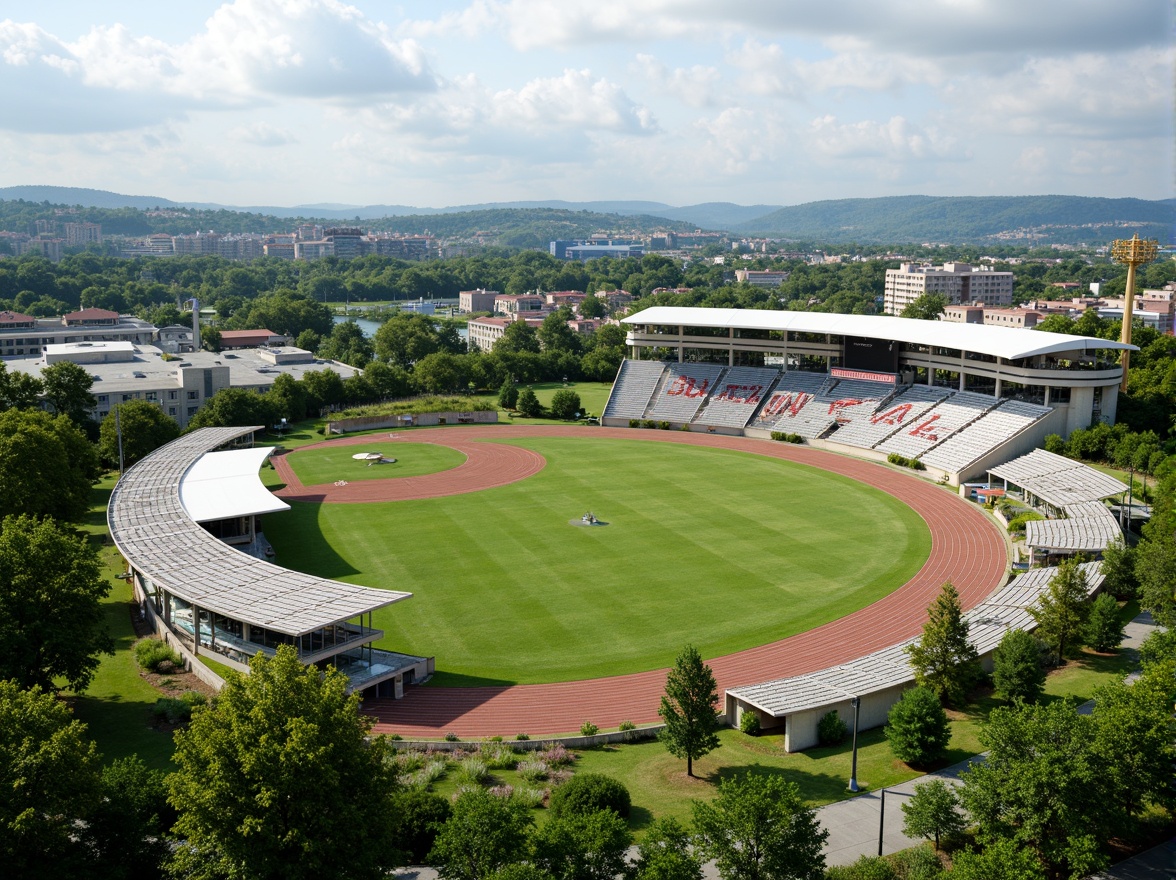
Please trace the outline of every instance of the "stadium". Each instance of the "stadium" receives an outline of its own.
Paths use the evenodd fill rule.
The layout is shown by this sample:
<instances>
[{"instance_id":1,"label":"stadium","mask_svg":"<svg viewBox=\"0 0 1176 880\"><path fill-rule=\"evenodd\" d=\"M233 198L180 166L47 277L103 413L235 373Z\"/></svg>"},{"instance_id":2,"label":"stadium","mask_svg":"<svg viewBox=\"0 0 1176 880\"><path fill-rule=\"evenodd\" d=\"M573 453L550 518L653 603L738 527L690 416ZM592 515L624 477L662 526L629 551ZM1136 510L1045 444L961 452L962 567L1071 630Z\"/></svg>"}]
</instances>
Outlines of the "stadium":
<instances>
[{"instance_id":1,"label":"stadium","mask_svg":"<svg viewBox=\"0 0 1176 880\"><path fill-rule=\"evenodd\" d=\"M250 654L291 643L305 662L341 668L382 729L410 737L568 734L588 719L603 728L654 722L671 646L698 642L719 681L728 722L755 711L765 728L781 727L789 750L811 745L817 714L859 703L862 728L877 724L911 678L900 648L919 632L927 606L946 580L957 586L983 654L1007 626L1024 626L1043 577L1037 569L1005 585L1009 563L1004 537L981 508L935 482L879 462L899 449L943 484L958 484L1035 448L1045 433L1069 433L1085 416L1113 414L1119 368L1097 361L1098 350L1122 346L1101 340L992 328L930 327L956 350L929 347L927 322L833 316L695 309L650 309L629 319L632 358L623 364L599 428L474 426L396 432L396 442L457 450L463 463L404 478L348 479L305 486L283 456L274 460L285 486L274 496L257 477L272 449L254 449L252 427L196 431L157 451L127 472L113 494L107 516L145 615L214 685L220 668L244 669ZM522 577L501 583L484 574L461 580L456 571L517 567L465 561L451 548L429 544L417 522L489 523L505 521L494 543L512 563L528 558ZM789 632L781 594L754 590L765 569L797 563L811 568L796 593L824 578L834 599L799 631ZM571 532L583 500L611 464L602 451L611 444L641 465L625 472L594 509L610 528ZM376 534L392 575L377 586L354 560L364 527L340 531L330 518L347 508ZM290 501L304 538L275 543L280 561L297 558L297 545L330 549L289 569L270 562L258 522L281 523ZM878 550L906 517L909 547L881 577L851 569L815 572L816 561L871 562L887 556ZM618 542L613 563L592 566L604 547L580 548L577 568L541 570L526 548L533 542L551 556L578 540L604 541ZM443 686L416 687L429 676L445 679L450 656L467 641L475 644L465 675L450 676ZM589 481L560 458L578 442L581 462L601 458L603 470ZM505 676L475 660L490 653L527 658ZM372 436L328 441L322 446L336 456L374 442ZM823 537L786 544L805 519L820 520ZM456 609L434 644L416 642L432 620ZM402 626L396 621L451 588L448 600ZM613 642L590 629L598 617L628 635ZM431 560L406 598L413 553ZM392 536L377 528L385 508L402 510ZM672 461L671 475L659 483L642 483L663 459ZM789 494L785 481L814 474L825 480ZM817 515L839 495L858 491L852 506ZM488 606L473 601L476 580L492 580ZM672 563L685 565L662 583L656 573ZM800 501L787 522L782 496ZM688 623L674 623L673 608L689 609ZM511 605L534 580L544 588ZM985 373L994 373L993 394L982 394ZM737 500L707 508L725 490ZM533 610L554 596L540 624ZM481 631L491 631L490 648L476 646ZM724 527L747 513L744 531ZM771 442L772 435L804 439L802 443ZM647 592L663 601L644 607ZM525 638L534 624L537 649ZM680 494L698 481L699 495Z\"/></svg>"}]
</instances>

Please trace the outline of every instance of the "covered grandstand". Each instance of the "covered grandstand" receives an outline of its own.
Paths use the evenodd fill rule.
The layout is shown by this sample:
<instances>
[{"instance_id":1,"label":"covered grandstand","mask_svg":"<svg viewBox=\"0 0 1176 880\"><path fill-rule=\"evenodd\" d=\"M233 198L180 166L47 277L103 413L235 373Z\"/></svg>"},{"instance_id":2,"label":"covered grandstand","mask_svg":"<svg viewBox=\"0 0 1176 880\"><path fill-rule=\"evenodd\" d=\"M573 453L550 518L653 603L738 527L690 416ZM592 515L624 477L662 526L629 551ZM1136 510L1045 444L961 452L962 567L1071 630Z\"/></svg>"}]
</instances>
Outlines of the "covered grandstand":
<instances>
[{"instance_id":1,"label":"covered grandstand","mask_svg":"<svg viewBox=\"0 0 1176 880\"><path fill-rule=\"evenodd\" d=\"M1095 421L1114 422L1121 368L1107 351L1134 347L1115 341L1010 328L945 323L885 317L729 309L652 307L626 319L630 357L623 363L601 421L614 427L652 423L703 431L765 437L773 433L796 435L812 443L880 460L892 454L919 461L933 475L955 484L1040 445L1049 432L1064 436Z\"/></svg>"},{"instance_id":2,"label":"covered grandstand","mask_svg":"<svg viewBox=\"0 0 1176 880\"><path fill-rule=\"evenodd\" d=\"M257 471L274 448L251 449L254 428L201 428L153 452L122 475L111 496L107 516L112 538L125 559L138 603L158 634L181 653L197 675L217 687L221 677L200 661L201 654L238 671L248 671L248 661L256 653L273 654L279 645L293 645L303 663L337 668L348 678L348 689L381 696L402 696L404 685L432 673L434 660L373 648L384 632L371 627L371 612L411 597L410 593L372 589L290 571L261 559L267 548L257 526L259 515L289 508L261 485Z\"/></svg>"}]
</instances>

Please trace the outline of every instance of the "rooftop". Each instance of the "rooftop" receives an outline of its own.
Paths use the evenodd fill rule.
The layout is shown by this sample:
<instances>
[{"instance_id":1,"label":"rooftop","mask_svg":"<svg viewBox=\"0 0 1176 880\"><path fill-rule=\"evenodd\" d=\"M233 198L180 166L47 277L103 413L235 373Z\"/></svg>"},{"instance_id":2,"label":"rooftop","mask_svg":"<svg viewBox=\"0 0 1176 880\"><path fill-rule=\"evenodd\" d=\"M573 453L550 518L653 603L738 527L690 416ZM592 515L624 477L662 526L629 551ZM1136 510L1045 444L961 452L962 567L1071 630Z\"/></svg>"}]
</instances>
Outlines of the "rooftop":
<instances>
[{"instance_id":1,"label":"rooftop","mask_svg":"<svg viewBox=\"0 0 1176 880\"><path fill-rule=\"evenodd\" d=\"M1090 466L1041 449L1036 449L1029 453L988 470L990 474L1017 486L1058 509L1063 509L1080 502L1097 501L1127 492L1129 487L1116 479Z\"/></svg>"}]
</instances>

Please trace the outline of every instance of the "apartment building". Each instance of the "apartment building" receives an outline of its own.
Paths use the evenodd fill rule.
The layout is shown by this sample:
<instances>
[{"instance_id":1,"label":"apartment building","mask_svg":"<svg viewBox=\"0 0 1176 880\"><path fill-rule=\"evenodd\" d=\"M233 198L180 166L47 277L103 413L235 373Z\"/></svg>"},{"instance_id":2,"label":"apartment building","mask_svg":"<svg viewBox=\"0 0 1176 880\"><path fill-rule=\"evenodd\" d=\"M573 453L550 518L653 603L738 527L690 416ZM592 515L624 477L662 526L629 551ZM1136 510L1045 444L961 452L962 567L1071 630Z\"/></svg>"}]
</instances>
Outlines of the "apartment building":
<instances>
[{"instance_id":1,"label":"apartment building","mask_svg":"<svg viewBox=\"0 0 1176 880\"><path fill-rule=\"evenodd\" d=\"M974 267L964 263L948 262L939 267L928 264L902 263L899 269L886 270L884 294L884 311L888 314L900 314L906 306L924 294L938 293L946 296L949 304L974 303L995 307L1012 305L1013 273L995 271L985 266Z\"/></svg>"}]
</instances>

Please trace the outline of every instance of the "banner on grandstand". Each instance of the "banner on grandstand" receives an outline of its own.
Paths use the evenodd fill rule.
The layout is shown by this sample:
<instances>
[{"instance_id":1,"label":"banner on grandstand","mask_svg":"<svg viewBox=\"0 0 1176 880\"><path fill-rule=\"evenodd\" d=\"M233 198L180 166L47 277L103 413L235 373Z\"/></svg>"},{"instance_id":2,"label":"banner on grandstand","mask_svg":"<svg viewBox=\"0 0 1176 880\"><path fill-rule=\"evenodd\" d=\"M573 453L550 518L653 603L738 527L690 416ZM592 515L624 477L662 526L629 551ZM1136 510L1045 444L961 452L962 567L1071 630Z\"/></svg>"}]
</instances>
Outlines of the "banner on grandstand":
<instances>
[{"instance_id":1,"label":"banner on grandstand","mask_svg":"<svg viewBox=\"0 0 1176 880\"><path fill-rule=\"evenodd\" d=\"M834 378L870 381L897 384L897 374L885 373L839 368L831 368L830 373Z\"/></svg>"}]
</instances>

